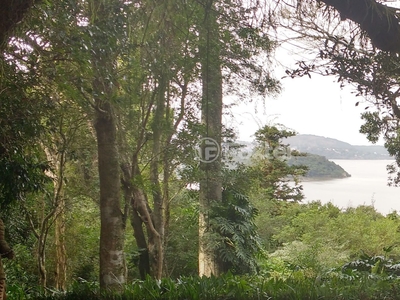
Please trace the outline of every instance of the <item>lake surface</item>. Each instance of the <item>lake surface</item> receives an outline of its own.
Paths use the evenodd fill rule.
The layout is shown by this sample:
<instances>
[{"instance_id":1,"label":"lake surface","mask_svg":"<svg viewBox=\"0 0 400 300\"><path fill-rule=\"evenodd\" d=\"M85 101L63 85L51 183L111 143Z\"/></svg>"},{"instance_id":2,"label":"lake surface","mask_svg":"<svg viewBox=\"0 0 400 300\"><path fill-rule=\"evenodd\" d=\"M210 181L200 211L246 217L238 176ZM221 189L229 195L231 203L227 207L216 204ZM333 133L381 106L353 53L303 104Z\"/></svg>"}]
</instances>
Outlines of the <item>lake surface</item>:
<instances>
[{"instance_id":1,"label":"lake surface","mask_svg":"<svg viewBox=\"0 0 400 300\"><path fill-rule=\"evenodd\" d=\"M352 175L348 178L320 181L303 182L304 193L307 201L319 200L323 203L331 202L340 208L354 207L360 205L373 205L380 213L387 214L394 210L400 211L400 187L389 187L387 184L388 175L386 170L386 166L394 161L388 160L332 160Z\"/></svg>"}]
</instances>

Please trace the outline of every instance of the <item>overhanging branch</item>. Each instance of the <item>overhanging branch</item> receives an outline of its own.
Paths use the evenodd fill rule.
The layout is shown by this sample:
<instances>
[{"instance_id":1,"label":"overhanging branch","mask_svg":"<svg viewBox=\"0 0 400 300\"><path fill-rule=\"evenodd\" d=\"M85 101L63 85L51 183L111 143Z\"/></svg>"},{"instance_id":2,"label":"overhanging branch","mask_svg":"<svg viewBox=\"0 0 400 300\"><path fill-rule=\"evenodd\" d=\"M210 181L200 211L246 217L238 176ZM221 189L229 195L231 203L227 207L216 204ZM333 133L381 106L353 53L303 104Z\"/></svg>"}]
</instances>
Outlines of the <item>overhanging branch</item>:
<instances>
[{"instance_id":1,"label":"overhanging branch","mask_svg":"<svg viewBox=\"0 0 400 300\"><path fill-rule=\"evenodd\" d=\"M3 47L8 38L10 33L19 22L21 22L24 16L27 12L38 0L12 0L14 1L6 0L0 0L0 48Z\"/></svg>"},{"instance_id":2,"label":"overhanging branch","mask_svg":"<svg viewBox=\"0 0 400 300\"><path fill-rule=\"evenodd\" d=\"M343 19L349 19L359 24L361 29L363 29L369 36L374 46L384 51L400 53L400 26L399 22L400 17L397 9L386 6L373 0L317 0L335 8L340 14Z\"/></svg>"}]
</instances>

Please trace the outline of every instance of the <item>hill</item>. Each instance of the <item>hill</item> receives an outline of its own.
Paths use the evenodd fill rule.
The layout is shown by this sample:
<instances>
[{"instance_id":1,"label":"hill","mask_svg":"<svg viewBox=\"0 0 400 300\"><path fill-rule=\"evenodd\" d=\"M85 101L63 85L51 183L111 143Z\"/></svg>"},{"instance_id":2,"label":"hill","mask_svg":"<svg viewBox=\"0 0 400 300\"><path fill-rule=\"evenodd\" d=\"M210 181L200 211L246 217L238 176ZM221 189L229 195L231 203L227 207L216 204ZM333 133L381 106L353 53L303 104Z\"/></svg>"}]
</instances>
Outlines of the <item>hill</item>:
<instances>
[{"instance_id":1,"label":"hill","mask_svg":"<svg viewBox=\"0 0 400 300\"><path fill-rule=\"evenodd\" d=\"M315 135L301 134L296 136L288 138L283 142L290 145L290 148L303 152L324 156L328 159L363 159L367 160L386 159L391 159L391 158L386 149L382 146L377 145L363 146L352 145L348 143L335 139Z\"/></svg>"},{"instance_id":2,"label":"hill","mask_svg":"<svg viewBox=\"0 0 400 300\"><path fill-rule=\"evenodd\" d=\"M350 177L351 175L345 171L342 167L322 156L317 155L308 153L306 156L293 156L287 161L289 165L304 165L308 167L308 171L305 177L314 180L327 179L337 179Z\"/></svg>"},{"instance_id":3,"label":"hill","mask_svg":"<svg viewBox=\"0 0 400 300\"><path fill-rule=\"evenodd\" d=\"M334 179L350 177L351 175L345 171L342 167L322 156L308 153L304 156L299 156L291 155L282 158L287 160L288 165L304 165L308 167L308 171L305 177L311 180L330 179ZM236 168L236 163L240 163L246 165L250 165L252 162L252 156L255 150L255 143L245 142L238 142L234 144L230 144L229 151L224 157L230 159L226 162L229 168Z\"/></svg>"}]
</instances>

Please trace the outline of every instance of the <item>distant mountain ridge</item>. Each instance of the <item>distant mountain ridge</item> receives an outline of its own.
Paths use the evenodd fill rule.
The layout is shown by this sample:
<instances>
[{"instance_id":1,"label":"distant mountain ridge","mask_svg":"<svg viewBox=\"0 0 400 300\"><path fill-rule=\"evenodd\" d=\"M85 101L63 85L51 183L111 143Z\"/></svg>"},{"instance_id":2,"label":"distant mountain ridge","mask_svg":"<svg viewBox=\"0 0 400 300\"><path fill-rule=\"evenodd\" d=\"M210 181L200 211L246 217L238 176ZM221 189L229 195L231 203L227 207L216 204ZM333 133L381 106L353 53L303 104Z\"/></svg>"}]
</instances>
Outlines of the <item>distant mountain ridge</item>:
<instances>
[{"instance_id":1,"label":"distant mountain ridge","mask_svg":"<svg viewBox=\"0 0 400 300\"><path fill-rule=\"evenodd\" d=\"M365 146L353 145L336 139L308 134L301 134L288 138L284 142L285 144L289 144L291 149L297 150L301 152L305 152L322 156L324 156L329 159L363 159L368 160L387 159L391 159L391 157L383 146L377 145Z\"/></svg>"}]
</instances>

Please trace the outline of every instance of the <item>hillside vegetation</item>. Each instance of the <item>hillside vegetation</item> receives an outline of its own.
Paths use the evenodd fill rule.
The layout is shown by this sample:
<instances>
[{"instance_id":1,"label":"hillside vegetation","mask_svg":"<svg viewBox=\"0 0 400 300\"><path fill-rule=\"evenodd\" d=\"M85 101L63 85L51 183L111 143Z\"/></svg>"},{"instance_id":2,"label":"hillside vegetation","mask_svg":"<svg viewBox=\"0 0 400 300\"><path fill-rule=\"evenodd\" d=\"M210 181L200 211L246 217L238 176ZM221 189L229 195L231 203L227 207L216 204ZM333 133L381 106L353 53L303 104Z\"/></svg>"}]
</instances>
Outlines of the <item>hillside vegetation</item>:
<instances>
[{"instance_id":1,"label":"hillside vegetation","mask_svg":"<svg viewBox=\"0 0 400 300\"><path fill-rule=\"evenodd\" d=\"M346 178L352 176L347 172L339 165L333 162L322 156L308 153L304 156L292 156L288 161L288 165L305 165L308 169L307 173L305 177L313 179L327 179Z\"/></svg>"},{"instance_id":2,"label":"hillside vegetation","mask_svg":"<svg viewBox=\"0 0 400 300\"><path fill-rule=\"evenodd\" d=\"M110 294L105 291L101 293L96 282L82 280L75 282L68 293L54 291L53 296L31 287L24 291L16 276L9 286L9 299L83 300L118 299L168 299L172 300L185 299L241 299L245 300L258 299L338 299L342 300L355 299L399 299L399 277L400 247L396 244L400 237L400 216L396 211L385 216L376 211L373 206L362 206L343 210L330 203L324 204L319 202L301 203L266 200L253 194L253 202L260 212L257 221L265 251L259 258L259 272L254 275L233 276L230 272L219 277L201 278L194 273L197 260L196 226L192 223L196 208L188 197L180 197L174 205L181 208L172 216L171 226L185 228L184 242L180 233L171 232L172 248L168 248L168 262L175 267L170 277L157 280L148 277L144 280L133 279L126 287L123 295ZM17 276L11 268L8 275ZM177 250L184 244L185 251Z\"/></svg>"},{"instance_id":3,"label":"hillside vegetation","mask_svg":"<svg viewBox=\"0 0 400 300\"><path fill-rule=\"evenodd\" d=\"M311 179L333 179L346 178L352 176L339 165L331 161L325 157L321 155L314 154L310 152L305 152L305 156L301 155L300 156L294 155L295 151L293 151L291 155L288 156L287 162L290 166L295 165L302 165L307 167L308 171L305 177ZM247 142L237 142L240 146L239 150L231 153L230 159L234 162L243 164L247 166L251 165L252 161L251 157L255 154L255 144ZM298 149L297 144L293 147L290 143L289 148L294 149ZM232 168L234 164L227 162ZM302 149L306 148L303 145L301 148ZM291 151L287 151L288 153ZM285 159L285 155L283 158Z\"/></svg>"}]
</instances>

